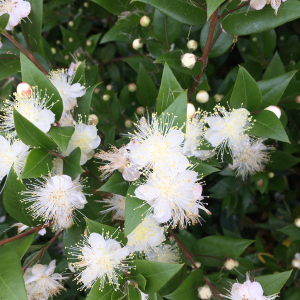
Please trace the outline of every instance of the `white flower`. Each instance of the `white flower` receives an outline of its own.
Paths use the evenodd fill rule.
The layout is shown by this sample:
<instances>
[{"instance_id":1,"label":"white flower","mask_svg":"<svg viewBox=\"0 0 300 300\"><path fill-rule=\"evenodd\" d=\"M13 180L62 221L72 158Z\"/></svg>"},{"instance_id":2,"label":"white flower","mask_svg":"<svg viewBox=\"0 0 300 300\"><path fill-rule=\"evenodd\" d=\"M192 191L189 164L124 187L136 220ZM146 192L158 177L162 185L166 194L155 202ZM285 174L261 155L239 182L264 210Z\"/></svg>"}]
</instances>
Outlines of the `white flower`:
<instances>
[{"instance_id":1,"label":"white flower","mask_svg":"<svg viewBox=\"0 0 300 300\"><path fill-rule=\"evenodd\" d=\"M0 146L1 144L0 151L0 183L4 177L9 174L11 167L13 166L15 171L18 176L22 173L27 157L29 153L29 147L20 141L11 139L7 139L0 135Z\"/></svg>"},{"instance_id":2,"label":"white flower","mask_svg":"<svg viewBox=\"0 0 300 300\"><path fill-rule=\"evenodd\" d=\"M13 226L17 226L17 230L18 234L19 234L25 230L31 227L28 227L30 226L25 225L22 223L16 223L14 224L13 225ZM38 233L38 234L42 236L46 234L46 228L41 229Z\"/></svg>"},{"instance_id":3,"label":"white flower","mask_svg":"<svg viewBox=\"0 0 300 300\"><path fill-rule=\"evenodd\" d=\"M260 10L267 4L271 4L272 7L275 11L275 15L277 15L278 10L281 4L281 2L285 2L286 0L252 0L250 2L251 9L252 8L256 10ZM242 2L249 1L247 0L242 0Z\"/></svg>"},{"instance_id":4,"label":"white flower","mask_svg":"<svg viewBox=\"0 0 300 300\"><path fill-rule=\"evenodd\" d=\"M155 247L161 244L165 239L164 231L164 227L159 226L159 224L153 216L152 214L147 217L127 236L128 240L127 246L131 252L140 251L144 251L150 248L150 249Z\"/></svg>"},{"instance_id":5,"label":"white flower","mask_svg":"<svg viewBox=\"0 0 300 300\"><path fill-rule=\"evenodd\" d=\"M71 138L67 148L65 152L65 155L69 155L75 148L79 147L81 150L81 158L80 163L81 165L85 164L88 160L92 158L94 154L94 149L98 147L100 144L101 140L99 136L97 134L97 128L93 125L87 125L83 123L77 123L75 126L75 130Z\"/></svg>"},{"instance_id":6,"label":"white flower","mask_svg":"<svg viewBox=\"0 0 300 300\"><path fill-rule=\"evenodd\" d=\"M238 261L235 260L230 258L227 258L227 259L224 264L224 268L228 270L231 270L239 265Z\"/></svg>"},{"instance_id":7,"label":"white flower","mask_svg":"<svg viewBox=\"0 0 300 300\"><path fill-rule=\"evenodd\" d=\"M292 259L291 265L296 268L300 269L300 253L296 253L293 260Z\"/></svg>"},{"instance_id":8,"label":"white flower","mask_svg":"<svg viewBox=\"0 0 300 300\"><path fill-rule=\"evenodd\" d=\"M63 279L67 279L69 277L64 277L60 274L54 272L56 265L56 260L52 260L49 265L36 264L31 268L26 269L24 276L25 285L27 293L28 300L45 300L58 294L60 290L66 290L61 283Z\"/></svg>"},{"instance_id":9,"label":"white flower","mask_svg":"<svg viewBox=\"0 0 300 300\"><path fill-rule=\"evenodd\" d=\"M212 296L212 292L209 286L207 285L205 285L199 288L198 289L198 294L201 299L210 299Z\"/></svg>"},{"instance_id":10,"label":"white flower","mask_svg":"<svg viewBox=\"0 0 300 300\"><path fill-rule=\"evenodd\" d=\"M47 223L53 220L55 229L60 229L69 228L74 222L74 211L78 209L82 209L87 202L85 196L82 191L83 187L79 181L79 177L74 181L67 175L63 175L59 176L57 175L46 180L44 177L44 182L38 181L38 184L32 184L30 190L23 193L29 196L23 200L32 204L27 208L31 211L34 218L40 217Z\"/></svg>"},{"instance_id":11,"label":"white flower","mask_svg":"<svg viewBox=\"0 0 300 300\"><path fill-rule=\"evenodd\" d=\"M74 126L76 123L74 119L73 118L71 111L63 111L61 118L59 122L59 124L61 127L70 126Z\"/></svg>"},{"instance_id":12,"label":"white flower","mask_svg":"<svg viewBox=\"0 0 300 300\"><path fill-rule=\"evenodd\" d=\"M112 145L110 151L104 151L102 150L94 156L105 161L111 162L99 167L99 171L103 171L103 179L105 179L111 175L115 170L119 170L122 174L124 179L128 181L133 181L140 178L140 173L137 164L133 164L130 158L128 151L130 152L134 147L134 140L126 146L124 146L119 149Z\"/></svg>"},{"instance_id":13,"label":"white flower","mask_svg":"<svg viewBox=\"0 0 300 300\"><path fill-rule=\"evenodd\" d=\"M148 249L145 253L145 259L151 261L159 262L164 263L180 263L180 256L179 251L177 246L170 245L168 244L163 244L165 245L160 245L156 247L153 249Z\"/></svg>"},{"instance_id":14,"label":"white flower","mask_svg":"<svg viewBox=\"0 0 300 300\"><path fill-rule=\"evenodd\" d=\"M77 99L78 97L82 97L85 93L86 92L86 88L79 83L78 82L73 84L74 77L75 75L73 72L71 76L69 76L67 70L63 69L58 69L60 70L55 70L51 71L48 75L48 77L53 85L55 86L59 93L62 99L63 103L64 110L67 111L73 109L77 104Z\"/></svg>"},{"instance_id":15,"label":"white flower","mask_svg":"<svg viewBox=\"0 0 300 300\"><path fill-rule=\"evenodd\" d=\"M154 212L154 216L158 222L163 223L170 221L174 228L178 223L182 227L186 227L189 223L193 224L199 222L199 209L205 210L209 214L211 213L206 209L201 201L203 199L202 195L202 187L198 182L198 175L196 172L189 170L177 173L172 170L167 169L163 170L157 170L150 174L146 183L140 186L135 190L135 194L138 198L146 201L152 208Z\"/></svg>"},{"instance_id":16,"label":"white flower","mask_svg":"<svg viewBox=\"0 0 300 300\"><path fill-rule=\"evenodd\" d=\"M205 120L209 126L204 135L206 140L210 142L213 147L221 146L222 156L227 144L229 146L231 151L236 150L241 150L246 136L245 132L250 129L251 125L251 117L247 117L250 113L246 109L242 108L238 109L233 109L228 112L222 106L216 105L215 109L214 107L215 112L214 116L206 117Z\"/></svg>"},{"instance_id":17,"label":"white flower","mask_svg":"<svg viewBox=\"0 0 300 300\"><path fill-rule=\"evenodd\" d=\"M233 152L233 164L228 166L237 172L237 174L242 176L244 181L248 175L248 174L252 175L257 172L260 172L264 170L264 164L269 163L269 153L265 151L272 148L263 144L264 139L260 139L250 142L249 139L245 139L245 141L241 150Z\"/></svg>"},{"instance_id":18,"label":"white flower","mask_svg":"<svg viewBox=\"0 0 300 300\"><path fill-rule=\"evenodd\" d=\"M91 233L89 237L84 237L84 240L79 248L72 248L72 255L80 260L77 262L73 263L73 267L79 271L77 277L78 281L82 283L82 288L91 288L95 282L100 278L100 289L103 289L105 282L107 282L112 285L116 290L119 286L118 279L119 275L127 271L130 267L124 263L126 258L129 254L128 248L124 247L122 248L120 243L114 239L95 233Z\"/></svg>"},{"instance_id":19,"label":"white flower","mask_svg":"<svg viewBox=\"0 0 300 300\"><path fill-rule=\"evenodd\" d=\"M21 96L16 93L14 94L15 98L15 101L6 100L2 109L4 114L1 118L3 122L1 125L2 130L7 131L14 129L15 127L13 115L13 109L15 109L24 117L32 123L42 131L46 133L50 130L52 124L55 120L55 116L53 112L48 108L47 104L50 99L45 93L43 97L41 93L36 87L29 96Z\"/></svg>"},{"instance_id":20,"label":"white flower","mask_svg":"<svg viewBox=\"0 0 300 300\"><path fill-rule=\"evenodd\" d=\"M193 67L194 67L196 63L198 58L197 57L197 56L191 53L187 53L183 55L181 55L181 59L182 67L187 67L185 68L193 69Z\"/></svg>"},{"instance_id":21,"label":"white flower","mask_svg":"<svg viewBox=\"0 0 300 300\"><path fill-rule=\"evenodd\" d=\"M273 300L273 299L277 298L278 294L276 294L269 296L264 296L263 294L263 290L260 284L260 283L251 281L248 275L247 274L247 279L243 284L237 283L233 284L231 289L230 294L225 295L221 295L227 299L236 300Z\"/></svg>"},{"instance_id":22,"label":"white flower","mask_svg":"<svg viewBox=\"0 0 300 300\"><path fill-rule=\"evenodd\" d=\"M104 199L96 202L105 203L104 207L110 207L104 210L100 212L103 214L106 214L112 211L113 212L112 219L113 220L125 220L125 209L126 197L120 195L114 194L111 195L113 196L106 198L102 198Z\"/></svg>"},{"instance_id":23,"label":"white flower","mask_svg":"<svg viewBox=\"0 0 300 300\"><path fill-rule=\"evenodd\" d=\"M18 0L0 0L0 16L6 13L10 15L8 23L5 29L7 30L11 30L20 23L20 21L28 16L31 10L31 6L29 2L28 1Z\"/></svg>"},{"instance_id":24,"label":"white flower","mask_svg":"<svg viewBox=\"0 0 300 300\"><path fill-rule=\"evenodd\" d=\"M196 150L199 145L203 135L203 120L201 114L197 112L193 118L187 121L186 129L185 140L183 148L183 154L187 156L188 157L194 156L199 159L204 160L205 160L215 155L215 154L214 150Z\"/></svg>"},{"instance_id":25,"label":"white flower","mask_svg":"<svg viewBox=\"0 0 300 300\"><path fill-rule=\"evenodd\" d=\"M136 125L137 131L129 135L133 141L135 141L134 147L130 148L130 158L133 163L137 164L141 167L155 168L163 166L164 167L174 168L175 170L182 171L188 167L189 163L188 159L182 154L182 148L181 146L184 140L184 135L182 131L173 126L175 117L163 114L158 118L156 114L152 114L152 121L151 123L143 117L139 121Z\"/></svg>"}]
</instances>

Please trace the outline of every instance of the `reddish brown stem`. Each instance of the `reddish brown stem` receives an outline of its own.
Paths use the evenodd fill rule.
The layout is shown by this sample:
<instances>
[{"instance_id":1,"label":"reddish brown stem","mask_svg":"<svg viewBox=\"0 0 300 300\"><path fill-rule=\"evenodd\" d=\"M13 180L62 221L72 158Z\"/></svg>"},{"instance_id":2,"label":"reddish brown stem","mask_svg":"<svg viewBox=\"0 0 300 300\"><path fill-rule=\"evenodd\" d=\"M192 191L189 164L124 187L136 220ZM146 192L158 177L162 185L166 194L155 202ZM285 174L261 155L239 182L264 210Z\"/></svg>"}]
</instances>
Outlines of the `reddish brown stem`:
<instances>
[{"instance_id":1,"label":"reddish brown stem","mask_svg":"<svg viewBox=\"0 0 300 300\"><path fill-rule=\"evenodd\" d=\"M164 19L165 29L165 43L168 47L168 43L167 28L167 19L166 15Z\"/></svg>"},{"instance_id":2,"label":"reddish brown stem","mask_svg":"<svg viewBox=\"0 0 300 300\"><path fill-rule=\"evenodd\" d=\"M19 57L1 57L0 55L0 59L19 59Z\"/></svg>"},{"instance_id":3,"label":"reddish brown stem","mask_svg":"<svg viewBox=\"0 0 300 300\"><path fill-rule=\"evenodd\" d=\"M22 29L23 35L24 37L28 48L30 52L31 53L32 53L28 39L23 28L22 24L20 22L21 31Z\"/></svg>"},{"instance_id":4,"label":"reddish brown stem","mask_svg":"<svg viewBox=\"0 0 300 300\"><path fill-rule=\"evenodd\" d=\"M218 17L219 19L229 14L234 11L239 9L249 4L251 2L250 1L246 2L246 3L239 6L234 9L231 10L227 12L222 14Z\"/></svg>"},{"instance_id":5,"label":"reddish brown stem","mask_svg":"<svg viewBox=\"0 0 300 300\"><path fill-rule=\"evenodd\" d=\"M4 30L2 33L6 38L10 40L13 44L23 52L28 58L29 59L46 75L48 74L47 70L38 62L34 56L23 47L10 35Z\"/></svg>"},{"instance_id":6,"label":"reddish brown stem","mask_svg":"<svg viewBox=\"0 0 300 300\"><path fill-rule=\"evenodd\" d=\"M205 6L198 0L194 0L206 11L207 10Z\"/></svg>"},{"instance_id":7,"label":"reddish brown stem","mask_svg":"<svg viewBox=\"0 0 300 300\"><path fill-rule=\"evenodd\" d=\"M50 155L58 157L62 159L63 160L64 160L64 156L61 155L53 151L49 151L49 153Z\"/></svg>"},{"instance_id":8,"label":"reddish brown stem","mask_svg":"<svg viewBox=\"0 0 300 300\"><path fill-rule=\"evenodd\" d=\"M160 40L150 28L148 28L149 32L155 37L160 44L163 44Z\"/></svg>"},{"instance_id":9,"label":"reddish brown stem","mask_svg":"<svg viewBox=\"0 0 300 300\"><path fill-rule=\"evenodd\" d=\"M217 40L222 32L222 29L220 29L220 31L218 33L210 46L209 51L210 52L215 44Z\"/></svg>"},{"instance_id":10,"label":"reddish brown stem","mask_svg":"<svg viewBox=\"0 0 300 300\"><path fill-rule=\"evenodd\" d=\"M85 172L86 174L96 179L97 180L99 180L99 178L97 177L89 171L87 170L85 166L82 166L82 168Z\"/></svg>"}]
</instances>

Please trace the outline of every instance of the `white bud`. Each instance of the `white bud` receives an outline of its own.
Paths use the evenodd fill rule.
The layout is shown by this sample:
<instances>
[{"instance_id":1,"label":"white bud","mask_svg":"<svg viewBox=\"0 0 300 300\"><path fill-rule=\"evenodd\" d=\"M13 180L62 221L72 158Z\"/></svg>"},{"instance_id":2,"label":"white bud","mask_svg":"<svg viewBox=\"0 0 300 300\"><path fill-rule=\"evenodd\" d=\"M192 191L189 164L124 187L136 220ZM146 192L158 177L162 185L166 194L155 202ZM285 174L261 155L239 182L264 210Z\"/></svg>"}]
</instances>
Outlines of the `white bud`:
<instances>
[{"instance_id":1,"label":"white bud","mask_svg":"<svg viewBox=\"0 0 300 300\"><path fill-rule=\"evenodd\" d=\"M110 100L110 95L106 94L103 95L103 100L106 101Z\"/></svg>"},{"instance_id":2,"label":"white bud","mask_svg":"<svg viewBox=\"0 0 300 300\"><path fill-rule=\"evenodd\" d=\"M269 172L268 175L268 177L271 178L269 179L274 178L275 174L273 172Z\"/></svg>"},{"instance_id":3,"label":"white bud","mask_svg":"<svg viewBox=\"0 0 300 300\"><path fill-rule=\"evenodd\" d=\"M188 118L192 118L195 114L196 110L194 105L192 103L188 103L187 106L187 116Z\"/></svg>"},{"instance_id":4,"label":"white bud","mask_svg":"<svg viewBox=\"0 0 300 300\"><path fill-rule=\"evenodd\" d=\"M298 227L300 227L300 218L296 218L294 221L294 224Z\"/></svg>"},{"instance_id":5,"label":"white bud","mask_svg":"<svg viewBox=\"0 0 300 300\"><path fill-rule=\"evenodd\" d=\"M51 48L51 53L54 55L57 53L56 48L52 47Z\"/></svg>"},{"instance_id":6,"label":"white bud","mask_svg":"<svg viewBox=\"0 0 300 300\"><path fill-rule=\"evenodd\" d=\"M68 24L71 28L72 27L74 26L74 22L73 21L69 21Z\"/></svg>"},{"instance_id":7,"label":"white bud","mask_svg":"<svg viewBox=\"0 0 300 300\"><path fill-rule=\"evenodd\" d=\"M71 44L73 42L73 38L71 37L70 36L68 40Z\"/></svg>"},{"instance_id":8,"label":"white bud","mask_svg":"<svg viewBox=\"0 0 300 300\"><path fill-rule=\"evenodd\" d=\"M112 86L113 85L109 84L106 86L106 90L110 91L111 89L112 91Z\"/></svg>"},{"instance_id":9,"label":"white bud","mask_svg":"<svg viewBox=\"0 0 300 300\"><path fill-rule=\"evenodd\" d=\"M193 51L197 49L198 47L198 43L194 40L189 40L187 44L188 49L192 50Z\"/></svg>"},{"instance_id":10,"label":"white bud","mask_svg":"<svg viewBox=\"0 0 300 300\"><path fill-rule=\"evenodd\" d=\"M86 68L87 70L91 70L91 66L89 65L87 65Z\"/></svg>"},{"instance_id":11,"label":"white bud","mask_svg":"<svg viewBox=\"0 0 300 300\"><path fill-rule=\"evenodd\" d=\"M88 41L87 39L86 44L88 47L92 46L92 43L89 39Z\"/></svg>"},{"instance_id":12,"label":"white bud","mask_svg":"<svg viewBox=\"0 0 300 300\"><path fill-rule=\"evenodd\" d=\"M234 260L230 258L229 259L228 258L224 264L224 267L228 270L232 270L235 266L235 260Z\"/></svg>"},{"instance_id":13,"label":"white bud","mask_svg":"<svg viewBox=\"0 0 300 300\"><path fill-rule=\"evenodd\" d=\"M62 41L58 40L56 42L57 45L61 44L61 42Z\"/></svg>"},{"instance_id":14,"label":"white bud","mask_svg":"<svg viewBox=\"0 0 300 300\"><path fill-rule=\"evenodd\" d=\"M135 39L132 44L133 49L137 50L143 47L143 43L141 43L141 39Z\"/></svg>"},{"instance_id":15,"label":"white bud","mask_svg":"<svg viewBox=\"0 0 300 300\"><path fill-rule=\"evenodd\" d=\"M221 94L216 94L215 93L214 98L216 102L221 102L222 98L223 100L223 95Z\"/></svg>"},{"instance_id":16,"label":"white bud","mask_svg":"<svg viewBox=\"0 0 300 300\"><path fill-rule=\"evenodd\" d=\"M124 124L126 128L131 128L132 126L132 121L130 120L126 120Z\"/></svg>"},{"instance_id":17,"label":"white bud","mask_svg":"<svg viewBox=\"0 0 300 300\"><path fill-rule=\"evenodd\" d=\"M204 103L208 102L209 98L209 94L206 91L202 90L198 92L196 96L196 101L200 103Z\"/></svg>"},{"instance_id":18,"label":"white bud","mask_svg":"<svg viewBox=\"0 0 300 300\"><path fill-rule=\"evenodd\" d=\"M272 112L273 112L279 119L281 115L281 111L279 107L278 106L274 106L272 105L268 107L263 110L268 110Z\"/></svg>"},{"instance_id":19,"label":"white bud","mask_svg":"<svg viewBox=\"0 0 300 300\"><path fill-rule=\"evenodd\" d=\"M212 292L209 286L208 285L204 285L203 287L198 288L198 296L202 299L210 299L212 296Z\"/></svg>"},{"instance_id":20,"label":"white bud","mask_svg":"<svg viewBox=\"0 0 300 300\"><path fill-rule=\"evenodd\" d=\"M30 96L32 92L31 86L27 83L26 82L22 82L18 84L17 89L17 94L20 96Z\"/></svg>"},{"instance_id":21,"label":"white bud","mask_svg":"<svg viewBox=\"0 0 300 300\"><path fill-rule=\"evenodd\" d=\"M69 58L69 55L65 55L64 58L66 60L70 59Z\"/></svg>"},{"instance_id":22,"label":"white bud","mask_svg":"<svg viewBox=\"0 0 300 300\"><path fill-rule=\"evenodd\" d=\"M81 8L80 9L79 7L78 12L80 15L83 11L83 9Z\"/></svg>"},{"instance_id":23,"label":"white bud","mask_svg":"<svg viewBox=\"0 0 300 300\"><path fill-rule=\"evenodd\" d=\"M236 259L234 262L234 266L235 268L239 266L239 263Z\"/></svg>"},{"instance_id":24,"label":"white bud","mask_svg":"<svg viewBox=\"0 0 300 300\"><path fill-rule=\"evenodd\" d=\"M137 108L137 114L142 115L144 114L145 110L145 108L141 106Z\"/></svg>"},{"instance_id":25,"label":"white bud","mask_svg":"<svg viewBox=\"0 0 300 300\"><path fill-rule=\"evenodd\" d=\"M300 269L300 260L296 258L294 258L291 263L293 267Z\"/></svg>"},{"instance_id":26,"label":"white bud","mask_svg":"<svg viewBox=\"0 0 300 300\"><path fill-rule=\"evenodd\" d=\"M77 52L76 55L78 57L82 56L81 55L81 53Z\"/></svg>"},{"instance_id":27,"label":"white bud","mask_svg":"<svg viewBox=\"0 0 300 300\"><path fill-rule=\"evenodd\" d=\"M83 5L85 8L89 7L89 3L88 2L84 2Z\"/></svg>"},{"instance_id":28,"label":"white bud","mask_svg":"<svg viewBox=\"0 0 300 300\"><path fill-rule=\"evenodd\" d=\"M183 55L181 55L181 59L182 67L185 67L191 69L194 67L197 61L197 56L191 53L187 53Z\"/></svg>"},{"instance_id":29,"label":"white bud","mask_svg":"<svg viewBox=\"0 0 300 300\"><path fill-rule=\"evenodd\" d=\"M295 98L295 102L299 104L300 102L300 95Z\"/></svg>"},{"instance_id":30,"label":"white bud","mask_svg":"<svg viewBox=\"0 0 300 300\"><path fill-rule=\"evenodd\" d=\"M97 125L99 121L98 117L94 114L90 114L88 118L88 121L89 125L95 125L95 126Z\"/></svg>"},{"instance_id":31,"label":"white bud","mask_svg":"<svg viewBox=\"0 0 300 300\"><path fill-rule=\"evenodd\" d=\"M257 42L257 37L253 37L252 40L253 42Z\"/></svg>"},{"instance_id":32,"label":"white bud","mask_svg":"<svg viewBox=\"0 0 300 300\"><path fill-rule=\"evenodd\" d=\"M137 88L136 85L137 84L131 83L128 85L128 90L131 92L135 92Z\"/></svg>"},{"instance_id":33,"label":"white bud","mask_svg":"<svg viewBox=\"0 0 300 300\"><path fill-rule=\"evenodd\" d=\"M95 94L99 94L100 90L99 88L95 88L94 91Z\"/></svg>"},{"instance_id":34,"label":"white bud","mask_svg":"<svg viewBox=\"0 0 300 300\"><path fill-rule=\"evenodd\" d=\"M150 23L150 18L147 16L143 16L140 20L140 25L144 27L147 27Z\"/></svg>"}]
</instances>

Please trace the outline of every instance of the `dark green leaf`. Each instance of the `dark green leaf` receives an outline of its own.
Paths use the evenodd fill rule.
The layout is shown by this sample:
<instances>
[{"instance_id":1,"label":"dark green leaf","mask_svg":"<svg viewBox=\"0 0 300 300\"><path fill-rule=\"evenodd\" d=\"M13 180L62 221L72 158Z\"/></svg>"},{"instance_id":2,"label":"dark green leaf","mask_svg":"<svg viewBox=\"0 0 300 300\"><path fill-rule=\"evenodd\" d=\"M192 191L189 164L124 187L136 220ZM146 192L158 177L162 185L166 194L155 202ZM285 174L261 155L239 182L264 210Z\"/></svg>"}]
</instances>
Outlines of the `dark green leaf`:
<instances>
[{"instance_id":1,"label":"dark green leaf","mask_svg":"<svg viewBox=\"0 0 300 300\"><path fill-rule=\"evenodd\" d=\"M271 56L274 51L276 47L276 34L274 29L270 29L272 30L265 31L261 33L252 34L250 37L250 42L252 53L256 56L260 57L264 57L266 59Z\"/></svg>"},{"instance_id":2,"label":"dark green leaf","mask_svg":"<svg viewBox=\"0 0 300 300\"><path fill-rule=\"evenodd\" d=\"M0 18L0 33L4 30L5 30L6 27L8 23L10 16L8 13L5 13L1 15Z\"/></svg>"},{"instance_id":3,"label":"dark green leaf","mask_svg":"<svg viewBox=\"0 0 300 300\"><path fill-rule=\"evenodd\" d=\"M9 246L13 248L19 256L19 259L23 259L22 258L25 254L32 243L35 236L35 234L32 234L28 236L17 240L10 243L9 242Z\"/></svg>"},{"instance_id":4,"label":"dark green leaf","mask_svg":"<svg viewBox=\"0 0 300 300\"><path fill-rule=\"evenodd\" d=\"M270 161L268 164L269 167L275 170L285 170L290 168L296 164L300 162L300 158L293 156L290 154L289 153L278 150L276 150L271 153Z\"/></svg>"},{"instance_id":5,"label":"dark green leaf","mask_svg":"<svg viewBox=\"0 0 300 300\"><path fill-rule=\"evenodd\" d=\"M100 290L100 279L98 279L95 284L94 284L87 297L86 300L111 300L112 292L113 294L114 290L113 286L109 285L110 284L105 284L103 290Z\"/></svg>"},{"instance_id":6,"label":"dark green leaf","mask_svg":"<svg viewBox=\"0 0 300 300\"><path fill-rule=\"evenodd\" d=\"M195 166L194 171L198 172L202 177L204 177L210 174L215 172L219 172L220 170L206 163L199 161L198 161L195 159L191 158L190 160Z\"/></svg>"},{"instance_id":7,"label":"dark green leaf","mask_svg":"<svg viewBox=\"0 0 300 300\"><path fill-rule=\"evenodd\" d=\"M264 74L262 79L265 80L271 79L278 76L285 74L285 69L280 57L277 52L276 52L268 66Z\"/></svg>"},{"instance_id":8,"label":"dark green leaf","mask_svg":"<svg viewBox=\"0 0 300 300\"><path fill-rule=\"evenodd\" d=\"M211 0L206 2L207 4L207 20L209 19L214 12L225 0Z\"/></svg>"},{"instance_id":9,"label":"dark green leaf","mask_svg":"<svg viewBox=\"0 0 300 300\"><path fill-rule=\"evenodd\" d=\"M129 185L128 181L125 181L121 173L117 171L112 175L104 185L100 187L98 191L103 192L112 193L124 196L126 196Z\"/></svg>"},{"instance_id":10,"label":"dark green leaf","mask_svg":"<svg viewBox=\"0 0 300 300\"><path fill-rule=\"evenodd\" d=\"M115 1L107 0L91 0L94 2L105 8L108 11L113 14L118 15L125 11L130 10L130 8L134 9L134 6L129 4L132 1L128 0L120 0L116 2Z\"/></svg>"},{"instance_id":11,"label":"dark green leaf","mask_svg":"<svg viewBox=\"0 0 300 300\"><path fill-rule=\"evenodd\" d=\"M81 153L81 149L78 147L77 146L70 154L70 155L65 157L64 162L64 174L68 175L74 180L84 171L81 166L80 163Z\"/></svg>"},{"instance_id":12,"label":"dark green leaf","mask_svg":"<svg viewBox=\"0 0 300 300\"><path fill-rule=\"evenodd\" d=\"M77 69L73 80L73 84L78 83L82 84L80 85L84 85L86 84L85 71L85 61L83 61L78 67Z\"/></svg>"},{"instance_id":13,"label":"dark green leaf","mask_svg":"<svg viewBox=\"0 0 300 300\"><path fill-rule=\"evenodd\" d=\"M283 228L278 230L279 231L291 237L296 240L300 240L300 228L298 227L294 224L291 224Z\"/></svg>"},{"instance_id":14,"label":"dark green leaf","mask_svg":"<svg viewBox=\"0 0 300 300\"><path fill-rule=\"evenodd\" d=\"M75 128L71 126L67 126L63 127L53 127L49 130L48 134L55 142L63 153L65 152L67 148L72 135L74 132Z\"/></svg>"},{"instance_id":15,"label":"dark green leaf","mask_svg":"<svg viewBox=\"0 0 300 300\"><path fill-rule=\"evenodd\" d=\"M8 55L4 54L6 55L0 55L4 58L7 57L7 59L0 59L0 70L1 68L0 76L0 80L6 79L8 77L13 75L21 70L20 60L17 56L13 55Z\"/></svg>"},{"instance_id":16,"label":"dark green leaf","mask_svg":"<svg viewBox=\"0 0 300 300\"><path fill-rule=\"evenodd\" d=\"M142 300L142 297L140 291L132 285L128 285L127 292L127 296L128 300Z\"/></svg>"}]
</instances>

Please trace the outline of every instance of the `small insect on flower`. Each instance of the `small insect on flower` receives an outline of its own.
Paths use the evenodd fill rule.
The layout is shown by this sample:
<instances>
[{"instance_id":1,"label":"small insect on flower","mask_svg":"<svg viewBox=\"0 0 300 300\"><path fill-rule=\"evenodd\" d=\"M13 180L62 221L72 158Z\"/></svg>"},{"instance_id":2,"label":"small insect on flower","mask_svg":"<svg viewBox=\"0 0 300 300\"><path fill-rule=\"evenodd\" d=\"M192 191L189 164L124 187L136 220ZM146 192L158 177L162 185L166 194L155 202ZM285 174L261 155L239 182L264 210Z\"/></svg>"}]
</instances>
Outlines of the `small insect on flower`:
<instances>
[{"instance_id":1,"label":"small insect on flower","mask_svg":"<svg viewBox=\"0 0 300 300\"><path fill-rule=\"evenodd\" d=\"M31 268L26 269L24 276L25 285L27 293L28 300L46 300L58 294L60 294L60 290L66 290L62 284L62 280L69 278L67 277L63 277L63 275L59 273L54 273L56 265L56 260L52 260L49 265L36 264Z\"/></svg>"},{"instance_id":2,"label":"small insect on flower","mask_svg":"<svg viewBox=\"0 0 300 300\"><path fill-rule=\"evenodd\" d=\"M161 244L165 239L164 231L164 227L159 226L159 224L153 216L152 214L148 215L131 233L127 235L128 241L127 246L130 252L134 252L137 251L141 252L146 250L150 248L151 249Z\"/></svg>"},{"instance_id":3,"label":"small insect on flower","mask_svg":"<svg viewBox=\"0 0 300 300\"><path fill-rule=\"evenodd\" d=\"M9 20L7 25L5 29L7 30L11 30L20 23L22 19L28 17L29 14L31 10L31 7L30 2L21 0L0 0L0 16L6 13L9 14Z\"/></svg>"},{"instance_id":4,"label":"small insect on flower","mask_svg":"<svg viewBox=\"0 0 300 300\"><path fill-rule=\"evenodd\" d=\"M47 223L54 222L54 228L58 230L68 228L72 226L74 222L74 214L75 210L82 209L87 202L84 194L82 191L83 186L78 178L73 181L68 175L55 176L51 177L47 180L44 176L43 181L37 180L37 184L33 184L29 186L29 190L23 192L27 197L22 200L32 204L27 208L31 211L34 218L42 218Z\"/></svg>"},{"instance_id":5,"label":"small insect on flower","mask_svg":"<svg viewBox=\"0 0 300 300\"><path fill-rule=\"evenodd\" d=\"M151 249L146 250L145 253L145 259L151 261L159 262L164 263L172 263L177 264L175 263L180 263L181 260L179 251L178 246L174 245L164 244Z\"/></svg>"},{"instance_id":6,"label":"small insect on flower","mask_svg":"<svg viewBox=\"0 0 300 300\"><path fill-rule=\"evenodd\" d=\"M119 288L118 277L125 272L129 272L131 267L126 264L126 258L129 254L128 248L124 247L122 248L120 243L116 240L107 235L105 237L97 233L92 233L87 237L83 235L83 242L75 248L74 246L71 253L78 261L72 264L75 269L79 271L79 273L76 278L82 285L81 289L91 288L98 279L100 279L100 289L103 290L105 282L112 285L115 290Z\"/></svg>"},{"instance_id":7,"label":"small insect on flower","mask_svg":"<svg viewBox=\"0 0 300 300\"><path fill-rule=\"evenodd\" d=\"M46 133L50 130L52 124L55 120L55 115L49 108L48 101L49 103L50 99L45 92L43 96L36 86L36 88L33 88L32 92L29 96L25 95L19 95L16 93L14 93L14 101L6 100L2 108L3 116L0 117L2 123L0 126L0 130L6 131L13 130L15 127L13 113L14 108L24 117L32 123L42 131Z\"/></svg>"},{"instance_id":8,"label":"small insect on flower","mask_svg":"<svg viewBox=\"0 0 300 300\"><path fill-rule=\"evenodd\" d=\"M126 197L119 195L115 194L111 194L113 195L107 198L103 198L103 200L96 201L96 202L105 203L104 207L109 207L106 209L101 211L101 214L106 214L110 212L112 212L112 220L125 220L125 209Z\"/></svg>"}]
</instances>

